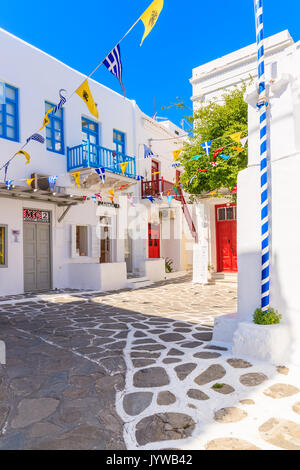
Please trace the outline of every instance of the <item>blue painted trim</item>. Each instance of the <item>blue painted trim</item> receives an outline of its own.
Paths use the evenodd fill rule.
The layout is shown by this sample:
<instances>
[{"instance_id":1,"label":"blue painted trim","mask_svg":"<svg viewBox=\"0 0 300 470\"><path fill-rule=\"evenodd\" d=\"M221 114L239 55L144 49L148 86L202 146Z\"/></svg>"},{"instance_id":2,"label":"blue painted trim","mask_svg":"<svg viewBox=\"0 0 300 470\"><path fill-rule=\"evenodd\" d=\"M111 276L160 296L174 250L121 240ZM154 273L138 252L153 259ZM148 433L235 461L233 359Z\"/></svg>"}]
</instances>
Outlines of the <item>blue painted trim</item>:
<instances>
[{"instance_id":1,"label":"blue painted trim","mask_svg":"<svg viewBox=\"0 0 300 470\"><path fill-rule=\"evenodd\" d=\"M50 113L49 116L49 123L46 127L46 129L50 129L51 133L51 148L48 147L48 141L49 137L47 137L47 130L46 133L46 149L49 151L60 154L64 155L65 153L64 140L64 109L60 107L61 117L56 114ZM55 131L60 131L61 135L61 139L56 139L55 136ZM55 148L55 144L60 142L61 146L61 150L56 150ZM46 101L45 100L45 105L47 104L53 107L56 105L50 102ZM59 124L59 129L55 129L55 123L58 122Z\"/></svg>"},{"instance_id":2,"label":"blue painted trim","mask_svg":"<svg viewBox=\"0 0 300 470\"><path fill-rule=\"evenodd\" d=\"M5 104L0 105L1 107L2 121L3 131L0 135L0 137L12 141L19 142L19 93L18 89L8 84L4 84ZM8 89L14 90L15 94L15 101L7 97L6 90ZM8 137L7 134L7 128L14 129L14 138ZM12 114L7 112L7 104L13 105L14 109L14 113ZM14 125L12 126L7 124L7 116L13 117L14 121Z\"/></svg>"},{"instance_id":3,"label":"blue painted trim","mask_svg":"<svg viewBox=\"0 0 300 470\"><path fill-rule=\"evenodd\" d=\"M117 152L125 155L126 153L126 135L124 132L114 129L113 130L113 142L115 145L115 149ZM116 134L121 137L121 140L116 139L114 136L114 134Z\"/></svg>"}]
</instances>

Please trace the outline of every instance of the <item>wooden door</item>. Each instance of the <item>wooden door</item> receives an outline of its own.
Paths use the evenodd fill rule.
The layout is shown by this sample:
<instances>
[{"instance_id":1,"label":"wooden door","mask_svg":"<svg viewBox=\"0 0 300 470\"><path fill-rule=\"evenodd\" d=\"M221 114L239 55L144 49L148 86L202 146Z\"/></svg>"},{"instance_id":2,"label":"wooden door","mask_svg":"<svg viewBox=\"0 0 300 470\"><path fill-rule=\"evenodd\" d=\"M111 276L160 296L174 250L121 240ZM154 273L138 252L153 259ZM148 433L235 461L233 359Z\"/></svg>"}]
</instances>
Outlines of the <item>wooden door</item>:
<instances>
[{"instance_id":1,"label":"wooden door","mask_svg":"<svg viewBox=\"0 0 300 470\"><path fill-rule=\"evenodd\" d=\"M48 224L29 222L31 223L24 223L24 291L27 292L39 290L49 290L51 287L51 270L50 247L50 225Z\"/></svg>"},{"instance_id":2,"label":"wooden door","mask_svg":"<svg viewBox=\"0 0 300 470\"><path fill-rule=\"evenodd\" d=\"M230 205L220 205L216 206L216 232L217 254L217 272L237 272L237 236L236 213L236 206L232 204Z\"/></svg>"},{"instance_id":3,"label":"wooden door","mask_svg":"<svg viewBox=\"0 0 300 470\"><path fill-rule=\"evenodd\" d=\"M36 280L37 278L36 286L37 290L49 290L51 287L51 279L50 246L50 235L49 224L36 224L37 233L36 235L37 245L36 250L37 254L36 275L37 273Z\"/></svg>"},{"instance_id":4,"label":"wooden door","mask_svg":"<svg viewBox=\"0 0 300 470\"><path fill-rule=\"evenodd\" d=\"M36 266L37 262L36 255L36 225L32 223L24 224L23 232L24 252L24 291L28 292L36 290Z\"/></svg>"},{"instance_id":5,"label":"wooden door","mask_svg":"<svg viewBox=\"0 0 300 470\"><path fill-rule=\"evenodd\" d=\"M157 224L153 224L149 223L148 226L148 242L149 252L148 254L149 258L160 258L160 226Z\"/></svg>"}]
</instances>

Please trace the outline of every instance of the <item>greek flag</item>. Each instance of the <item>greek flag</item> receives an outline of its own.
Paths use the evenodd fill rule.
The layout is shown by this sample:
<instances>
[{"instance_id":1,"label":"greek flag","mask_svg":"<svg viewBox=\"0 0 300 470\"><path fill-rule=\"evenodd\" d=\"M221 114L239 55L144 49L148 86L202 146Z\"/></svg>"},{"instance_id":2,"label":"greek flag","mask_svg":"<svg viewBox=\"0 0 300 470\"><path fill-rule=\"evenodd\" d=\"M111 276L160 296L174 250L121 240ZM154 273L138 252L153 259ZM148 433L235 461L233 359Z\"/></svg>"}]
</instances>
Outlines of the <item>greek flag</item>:
<instances>
[{"instance_id":1,"label":"greek flag","mask_svg":"<svg viewBox=\"0 0 300 470\"><path fill-rule=\"evenodd\" d=\"M104 185L105 179L105 169L106 168L103 167L95 169L96 173L98 174L101 179L101 180Z\"/></svg>"},{"instance_id":2,"label":"greek flag","mask_svg":"<svg viewBox=\"0 0 300 470\"><path fill-rule=\"evenodd\" d=\"M201 145L205 151L207 155L209 155L212 141L206 141L208 142L201 143Z\"/></svg>"},{"instance_id":3,"label":"greek flag","mask_svg":"<svg viewBox=\"0 0 300 470\"><path fill-rule=\"evenodd\" d=\"M126 93L124 86L122 82L122 65L121 58L120 45L118 44L108 55L104 60L103 63L112 74L118 79L123 90L124 95L125 97Z\"/></svg>"},{"instance_id":4,"label":"greek flag","mask_svg":"<svg viewBox=\"0 0 300 470\"><path fill-rule=\"evenodd\" d=\"M152 158L154 155L152 151L148 146L144 144L144 158Z\"/></svg>"},{"instance_id":5,"label":"greek flag","mask_svg":"<svg viewBox=\"0 0 300 470\"><path fill-rule=\"evenodd\" d=\"M13 180L8 180L6 181L5 182L6 186L8 190L10 190L12 186Z\"/></svg>"},{"instance_id":6,"label":"greek flag","mask_svg":"<svg viewBox=\"0 0 300 470\"><path fill-rule=\"evenodd\" d=\"M5 169L4 181L8 180L7 179L7 174L10 162L9 160L5 165L4 169Z\"/></svg>"},{"instance_id":7,"label":"greek flag","mask_svg":"<svg viewBox=\"0 0 300 470\"><path fill-rule=\"evenodd\" d=\"M56 104L53 109L53 114L57 114L55 113L65 104L67 100L66 99L62 94L63 90L65 93L66 91L67 90L61 89L60 88L59 93L60 100L57 106Z\"/></svg>"},{"instance_id":8,"label":"greek flag","mask_svg":"<svg viewBox=\"0 0 300 470\"><path fill-rule=\"evenodd\" d=\"M136 181L140 181L145 179L143 178L145 177L138 175L136 179L138 180Z\"/></svg>"},{"instance_id":9,"label":"greek flag","mask_svg":"<svg viewBox=\"0 0 300 470\"><path fill-rule=\"evenodd\" d=\"M44 144L45 140L45 138L39 134L37 133L36 133L32 135L26 140L26 144L27 143L31 140L37 141L38 142L42 144Z\"/></svg>"},{"instance_id":10,"label":"greek flag","mask_svg":"<svg viewBox=\"0 0 300 470\"><path fill-rule=\"evenodd\" d=\"M59 176L50 176L49 178L48 176L48 180L50 191L53 192L54 190L55 184L58 177Z\"/></svg>"}]
</instances>

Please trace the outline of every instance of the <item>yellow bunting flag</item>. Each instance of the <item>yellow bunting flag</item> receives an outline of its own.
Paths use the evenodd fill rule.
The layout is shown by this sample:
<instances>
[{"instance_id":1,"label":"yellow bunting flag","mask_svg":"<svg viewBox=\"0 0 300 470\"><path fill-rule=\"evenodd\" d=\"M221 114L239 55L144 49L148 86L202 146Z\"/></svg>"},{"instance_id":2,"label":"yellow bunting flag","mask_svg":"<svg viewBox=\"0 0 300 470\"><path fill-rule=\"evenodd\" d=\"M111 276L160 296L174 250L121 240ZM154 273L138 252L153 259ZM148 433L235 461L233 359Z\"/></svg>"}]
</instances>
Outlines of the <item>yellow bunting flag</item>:
<instances>
[{"instance_id":1,"label":"yellow bunting flag","mask_svg":"<svg viewBox=\"0 0 300 470\"><path fill-rule=\"evenodd\" d=\"M214 192L210 192L209 195L213 196L217 194L216 191L212 191Z\"/></svg>"},{"instance_id":2,"label":"yellow bunting flag","mask_svg":"<svg viewBox=\"0 0 300 470\"><path fill-rule=\"evenodd\" d=\"M231 139L239 144L240 144L241 140L241 138L242 132L239 132L235 133L231 135L230 136Z\"/></svg>"},{"instance_id":3,"label":"yellow bunting flag","mask_svg":"<svg viewBox=\"0 0 300 470\"><path fill-rule=\"evenodd\" d=\"M50 120L49 115L53 110L53 108L49 109L45 115L45 118L44 116L42 127L39 129L42 130L49 124Z\"/></svg>"},{"instance_id":4,"label":"yellow bunting flag","mask_svg":"<svg viewBox=\"0 0 300 470\"><path fill-rule=\"evenodd\" d=\"M114 199L114 190L112 189L110 190L108 190L109 195L110 194L109 198L113 203Z\"/></svg>"},{"instance_id":5,"label":"yellow bunting flag","mask_svg":"<svg viewBox=\"0 0 300 470\"><path fill-rule=\"evenodd\" d=\"M152 175L156 175L160 173L158 170L157 172L153 172Z\"/></svg>"},{"instance_id":6,"label":"yellow bunting flag","mask_svg":"<svg viewBox=\"0 0 300 470\"><path fill-rule=\"evenodd\" d=\"M179 156L183 149L178 149L180 150L175 150L173 151L174 161L177 161L179 157Z\"/></svg>"},{"instance_id":7,"label":"yellow bunting flag","mask_svg":"<svg viewBox=\"0 0 300 470\"><path fill-rule=\"evenodd\" d=\"M244 149L240 147L236 146L234 146L233 149L237 150L238 153L242 152Z\"/></svg>"},{"instance_id":8,"label":"yellow bunting flag","mask_svg":"<svg viewBox=\"0 0 300 470\"><path fill-rule=\"evenodd\" d=\"M30 155L26 152L22 150L18 151L15 155L16 155L20 154L25 156L26 160L26 164L25 162L26 165L30 163Z\"/></svg>"},{"instance_id":9,"label":"yellow bunting flag","mask_svg":"<svg viewBox=\"0 0 300 470\"><path fill-rule=\"evenodd\" d=\"M97 118L98 119L99 118L99 114L95 103L89 87L88 80L85 80L80 87L76 90L76 94L81 97L86 104L91 114Z\"/></svg>"},{"instance_id":10,"label":"yellow bunting flag","mask_svg":"<svg viewBox=\"0 0 300 470\"><path fill-rule=\"evenodd\" d=\"M154 0L141 16L140 18L143 22L145 27L145 31L140 45L141 45L156 23L160 14L164 4L164 0Z\"/></svg>"},{"instance_id":11,"label":"yellow bunting flag","mask_svg":"<svg viewBox=\"0 0 300 470\"><path fill-rule=\"evenodd\" d=\"M30 189L31 187L32 182L36 179L34 178L29 178L31 179L26 179L26 182L29 187Z\"/></svg>"},{"instance_id":12,"label":"yellow bunting flag","mask_svg":"<svg viewBox=\"0 0 300 470\"><path fill-rule=\"evenodd\" d=\"M73 172L75 173L71 173L75 180L76 185L79 187L80 187L80 172Z\"/></svg>"},{"instance_id":13,"label":"yellow bunting flag","mask_svg":"<svg viewBox=\"0 0 300 470\"><path fill-rule=\"evenodd\" d=\"M124 174L126 169L129 163L130 162L121 162L123 163L119 163L119 164L121 168L123 176Z\"/></svg>"}]
</instances>

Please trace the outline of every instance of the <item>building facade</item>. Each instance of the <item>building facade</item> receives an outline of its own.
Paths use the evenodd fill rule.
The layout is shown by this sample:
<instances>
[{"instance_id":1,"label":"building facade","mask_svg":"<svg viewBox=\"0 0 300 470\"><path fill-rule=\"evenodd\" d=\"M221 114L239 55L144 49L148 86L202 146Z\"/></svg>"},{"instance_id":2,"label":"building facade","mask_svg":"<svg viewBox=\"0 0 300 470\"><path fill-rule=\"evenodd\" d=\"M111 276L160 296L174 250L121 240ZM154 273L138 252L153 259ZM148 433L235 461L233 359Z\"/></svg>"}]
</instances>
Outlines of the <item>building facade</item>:
<instances>
[{"instance_id":1,"label":"building facade","mask_svg":"<svg viewBox=\"0 0 300 470\"><path fill-rule=\"evenodd\" d=\"M238 314L221 317L216 320L214 332L214 340L232 343L234 355L243 355L269 361L277 365L291 362L300 365L300 314L299 289L300 248L299 239L300 223L297 215L298 197L297 191L300 168L300 141L299 137L300 115L300 41L286 49L284 54L267 67L266 76L268 107L268 156L269 168L268 175L270 274L270 306L283 316L280 324L271 326L257 325L253 323L253 313L261 304L261 188L259 115L257 110L258 94L255 84L248 88L245 99L248 104L249 155L247 168L239 173L238 180Z\"/></svg>"},{"instance_id":2,"label":"building facade","mask_svg":"<svg viewBox=\"0 0 300 470\"><path fill-rule=\"evenodd\" d=\"M31 157L28 165L23 154L17 155L6 168L1 169L0 198L0 295L4 295L60 288L71 288L101 290L119 289L132 284L128 277L149 282L165 278L165 257L172 259L174 270L184 270L191 262L190 256L182 252L188 248L188 241L182 242L182 230L188 233L184 221L181 196L173 188L176 181L176 170L172 166L173 151L182 147L183 131L170 123L158 123L144 114L135 103L91 79L89 85L99 113L99 119L95 119L89 112L84 102L75 93L55 115L49 113L49 122L44 130L40 131L44 114L59 101L59 89L69 97L85 79L83 75L45 53L0 29L1 58L0 93L0 168L19 150L26 139L36 131L45 136L45 144L31 139L25 149ZM154 158L144 158L144 144L153 150ZM146 187L156 190L153 203L149 200ZM104 182L96 172L97 167L106 169ZM57 176L54 189L49 186L49 176ZM166 197L171 194L176 196L169 205ZM163 179L163 187L155 185ZM120 163L126 166L123 173ZM10 190L6 182L11 180Z\"/></svg>"},{"instance_id":3,"label":"building facade","mask_svg":"<svg viewBox=\"0 0 300 470\"><path fill-rule=\"evenodd\" d=\"M194 68L190 82L193 88L192 102L194 112L211 101L223 104L222 96L225 91L240 86L243 82L249 85L252 79L256 84L257 72L257 47L255 43L220 58ZM236 273L238 269L237 258L237 210L236 205L231 203L228 198L218 198L208 197L199 202L203 206L199 230L203 234L201 244L207 246L208 252L208 263L212 272L219 273ZM283 31L266 39L265 44L266 67L271 78L276 76L277 60L284 55L286 50L292 46L294 42L288 31Z\"/></svg>"}]
</instances>

